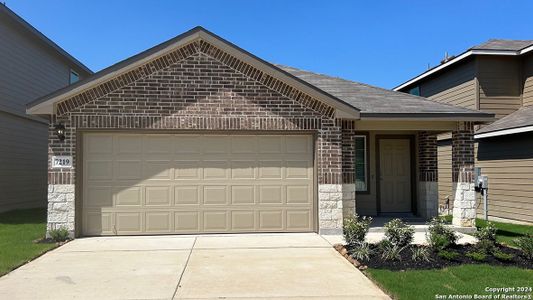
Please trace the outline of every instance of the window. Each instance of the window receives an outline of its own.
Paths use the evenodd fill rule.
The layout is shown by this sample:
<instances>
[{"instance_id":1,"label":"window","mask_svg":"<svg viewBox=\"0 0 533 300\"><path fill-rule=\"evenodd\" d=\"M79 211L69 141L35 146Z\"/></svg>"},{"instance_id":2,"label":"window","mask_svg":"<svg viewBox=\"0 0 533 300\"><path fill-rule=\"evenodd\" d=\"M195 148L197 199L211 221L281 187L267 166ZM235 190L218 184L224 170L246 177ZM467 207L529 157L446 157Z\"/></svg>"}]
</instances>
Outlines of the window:
<instances>
[{"instance_id":1,"label":"window","mask_svg":"<svg viewBox=\"0 0 533 300\"><path fill-rule=\"evenodd\" d=\"M79 81L79 77L78 73L74 72L76 71L71 70L70 73L69 83L72 84L78 81Z\"/></svg>"},{"instance_id":2,"label":"window","mask_svg":"<svg viewBox=\"0 0 533 300\"><path fill-rule=\"evenodd\" d=\"M356 192L364 192L368 191L368 187L367 156L367 136L363 135L355 135L355 174Z\"/></svg>"},{"instance_id":3,"label":"window","mask_svg":"<svg viewBox=\"0 0 533 300\"><path fill-rule=\"evenodd\" d=\"M420 87L418 86L415 87L409 90L409 94L413 95L420 96Z\"/></svg>"}]
</instances>

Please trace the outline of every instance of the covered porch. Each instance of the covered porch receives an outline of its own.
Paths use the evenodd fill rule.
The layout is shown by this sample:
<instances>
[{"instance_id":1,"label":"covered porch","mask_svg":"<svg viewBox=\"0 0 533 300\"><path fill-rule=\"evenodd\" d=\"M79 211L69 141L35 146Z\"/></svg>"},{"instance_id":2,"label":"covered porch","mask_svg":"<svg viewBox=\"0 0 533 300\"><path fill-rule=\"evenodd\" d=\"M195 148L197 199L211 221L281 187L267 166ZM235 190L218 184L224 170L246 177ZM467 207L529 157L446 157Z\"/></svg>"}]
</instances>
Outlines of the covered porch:
<instances>
[{"instance_id":1,"label":"covered porch","mask_svg":"<svg viewBox=\"0 0 533 300\"><path fill-rule=\"evenodd\" d=\"M474 123L469 121L445 120L432 119L426 120L361 120L353 122L353 128L349 128L350 123L343 126L343 144L347 144L347 139L353 141L354 148L343 147L343 155L347 159L353 156L353 170L344 171L344 184L354 184L354 201L345 201L343 210L345 217L355 212L359 215L377 217L380 221L392 218L401 218L407 221L422 224L427 220L439 214L437 150L437 134L452 132L452 152L453 180L455 199L454 224L463 227L472 227L475 216L475 194L473 182L474 150L473 137Z\"/></svg>"}]
</instances>

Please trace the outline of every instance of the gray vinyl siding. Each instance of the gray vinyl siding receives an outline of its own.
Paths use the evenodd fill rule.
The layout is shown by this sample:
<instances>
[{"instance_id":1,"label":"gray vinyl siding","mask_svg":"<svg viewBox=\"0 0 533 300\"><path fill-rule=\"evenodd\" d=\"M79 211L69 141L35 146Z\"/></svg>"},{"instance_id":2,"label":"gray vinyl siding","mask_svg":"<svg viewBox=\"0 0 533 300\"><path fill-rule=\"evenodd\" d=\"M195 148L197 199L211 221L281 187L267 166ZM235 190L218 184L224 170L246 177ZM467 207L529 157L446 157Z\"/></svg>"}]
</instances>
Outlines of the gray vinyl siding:
<instances>
[{"instance_id":1,"label":"gray vinyl siding","mask_svg":"<svg viewBox=\"0 0 533 300\"><path fill-rule=\"evenodd\" d=\"M524 58L523 63L523 71L524 75L523 90L522 101L524 106L528 106L533 105L533 54L531 54Z\"/></svg>"},{"instance_id":2,"label":"gray vinyl siding","mask_svg":"<svg viewBox=\"0 0 533 300\"><path fill-rule=\"evenodd\" d=\"M0 110L25 115L25 104L37 98L63 87L69 84L70 67L64 58L55 53L52 49L36 39L29 33L21 29L19 25L12 20L0 13Z\"/></svg>"},{"instance_id":3,"label":"gray vinyl siding","mask_svg":"<svg viewBox=\"0 0 533 300\"><path fill-rule=\"evenodd\" d=\"M0 211L29 207L46 206L47 160L47 121L37 117L26 115L25 111L27 103L52 92L69 84L69 77L71 68L79 74L81 78L88 76L87 72L81 69L74 63L44 42L16 21L4 11L0 10Z\"/></svg>"},{"instance_id":4,"label":"gray vinyl siding","mask_svg":"<svg viewBox=\"0 0 533 300\"><path fill-rule=\"evenodd\" d=\"M435 77L420 84L420 90L421 96L426 97L432 100L440 102L454 105L471 109L476 109L476 87L475 72L476 70L474 61L469 61L451 69L443 73L437 77Z\"/></svg>"},{"instance_id":5,"label":"gray vinyl siding","mask_svg":"<svg viewBox=\"0 0 533 300\"><path fill-rule=\"evenodd\" d=\"M519 109L522 105L521 94L521 60L515 57L487 56L481 56L477 57L478 63L479 101L479 110L486 112L495 113L496 118L501 118Z\"/></svg>"},{"instance_id":6,"label":"gray vinyl siding","mask_svg":"<svg viewBox=\"0 0 533 300\"><path fill-rule=\"evenodd\" d=\"M495 138L481 139L476 145L475 153L477 166L482 168L482 173L489 176L489 191L488 195L489 211L489 215L497 217L529 222L533 222L533 133L524 133ZM479 214L483 214L481 202L478 211Z\"/></svg>"},{"instance_id":7,"label":"gray vinyl siding","mask_svg":"<svg viewBox=\"0 0 533 300\"><path fill-rule=\"evenodd\" d=\"M0 212L18 208L41 207L46 206L47 164L47 125L39 122L29 121L27 119L3 112L0 113Z\"/></svg>"}]
</instances>

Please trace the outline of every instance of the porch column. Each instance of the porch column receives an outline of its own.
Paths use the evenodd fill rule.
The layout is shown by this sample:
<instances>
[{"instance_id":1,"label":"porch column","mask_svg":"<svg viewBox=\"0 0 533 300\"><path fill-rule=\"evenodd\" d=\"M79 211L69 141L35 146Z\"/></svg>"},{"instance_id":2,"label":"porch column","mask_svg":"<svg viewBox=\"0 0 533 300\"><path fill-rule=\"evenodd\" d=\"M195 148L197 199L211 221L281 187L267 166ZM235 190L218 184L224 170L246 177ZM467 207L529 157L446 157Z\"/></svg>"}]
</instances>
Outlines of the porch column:
<instances>
[{"instance_id":1,"label":"porch column","mask_svg":"<svg viewBox=\"0 0 533 300\"><path fill-rule=\"evenodd\" d=\"M474 131L472 122L459 122L457 128L452 133L452 169L453 191L455 195L453 206L453 225L464 227L475 227L476 207L475 209L476 201L475 186L473 180L474 156Z\"/></svg>"},{"instance_id":2,"label":"porch column","mask_svg":"<svg viewBox=\"0 0 533 300\"><path fill-rule=\"evenodd\" d=\"M418 166L419 173L418 184L418 192L417 211L420 216L428 219L438 215L438 185L437 180L438 176L437 155L437 139L436 134L426 131L422 131L418 133L418 155L419 159Z\"/></svg>"}]
</instances>

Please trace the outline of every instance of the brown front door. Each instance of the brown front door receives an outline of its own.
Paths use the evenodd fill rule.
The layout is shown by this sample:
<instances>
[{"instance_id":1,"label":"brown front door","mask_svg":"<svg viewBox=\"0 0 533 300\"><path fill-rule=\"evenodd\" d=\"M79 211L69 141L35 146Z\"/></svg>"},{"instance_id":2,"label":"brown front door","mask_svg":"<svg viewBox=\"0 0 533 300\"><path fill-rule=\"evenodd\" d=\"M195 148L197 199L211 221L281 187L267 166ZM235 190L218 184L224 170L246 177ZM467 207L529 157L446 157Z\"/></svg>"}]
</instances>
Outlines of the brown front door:
<instances>
[{"instance_id":1,"label":"brown front door","mask_svg":"<svg viewBox=\"0 0 533 300\"><path fill-rule=\"evenodd\" d=\"M393 139L381 138L379 141L379 180L380 202L380 213L401 213L412 212L411 207L412 192L411 187L411 158L410 139Z\"/></svg>"}]
</instances>

